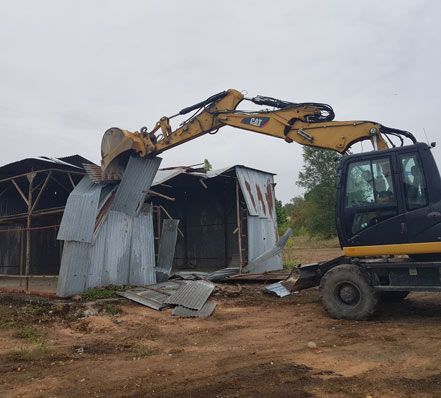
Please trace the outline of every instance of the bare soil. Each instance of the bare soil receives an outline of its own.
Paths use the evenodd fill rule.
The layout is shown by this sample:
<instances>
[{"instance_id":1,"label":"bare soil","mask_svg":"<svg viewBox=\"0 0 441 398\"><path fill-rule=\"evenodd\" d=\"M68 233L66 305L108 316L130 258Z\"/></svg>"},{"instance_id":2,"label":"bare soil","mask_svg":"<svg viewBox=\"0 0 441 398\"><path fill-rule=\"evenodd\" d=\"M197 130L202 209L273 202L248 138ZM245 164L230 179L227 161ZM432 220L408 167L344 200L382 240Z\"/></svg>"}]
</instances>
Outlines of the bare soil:
<instances>
[{"instance_id":1,"label":"bare soil","mask_svg":"<svg viewBox=\"0 0 441 398\"><path fill-rule=\"evenodd\" d=\"M312 289L283 299L262 293L260 284L232 285L219 285L212 298L217 304L214 315L205 319L182 319L172 317L170 309L160 312L123 300L116 302L106 301L94 306L100 313L83 318L85 309L79 305L16 294L0 294L0 396L5 397L245 397L426 397L441 396L441 341L439 334L441 323L441 294L413 294L400 303L384 304L373 319L366 322L345 321L330 319L320 306L317 290Z\"/></svg>"}]
</instances>

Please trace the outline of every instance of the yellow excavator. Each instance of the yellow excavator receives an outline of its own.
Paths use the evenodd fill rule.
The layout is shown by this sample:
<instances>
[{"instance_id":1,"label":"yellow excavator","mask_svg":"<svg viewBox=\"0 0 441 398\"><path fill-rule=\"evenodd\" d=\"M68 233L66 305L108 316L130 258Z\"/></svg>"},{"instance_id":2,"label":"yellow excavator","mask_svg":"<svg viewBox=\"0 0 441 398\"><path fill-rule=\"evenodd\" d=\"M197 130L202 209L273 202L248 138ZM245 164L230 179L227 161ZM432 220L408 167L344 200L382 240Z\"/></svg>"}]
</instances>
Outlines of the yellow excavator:
<instances>
[{"instance_id":1,"label":"yellow excavator","mask_svg":"<svg viewBox=\"0 0 441 398\"><path fill-rule=\"evenodd\" d=\"M420 144L410 132L384 126L376 122L366 121L335 121L332 106L320 103L295 103L262 96L248 98L238 91L231 89L212 96L201 102L183 109L171 117L162 117L150 132L144 126L138 133L115 128L107 130L102 139L102 179L107 180L120 179L130 156L152 156L208 133L214 133L226 125L279 138L291 143L332 150L344 154L338 169L339 180L337 185L336 222L339 239L344 255L324 262L298 266L297 277L286 282L294 291L319 285L322 304L332 317L350 319L366 319L372 315L382 300L397 300L405 298L410 291L441 291L441 178L431 150L434 145ZM373 151L356 154L347 154L352 144L365 140L372 142ZM236 109L243 100L268 108L255 111L247 111ZM173 131L170 121L173 117L192 114Z\"/></svg>"}]
</instances>

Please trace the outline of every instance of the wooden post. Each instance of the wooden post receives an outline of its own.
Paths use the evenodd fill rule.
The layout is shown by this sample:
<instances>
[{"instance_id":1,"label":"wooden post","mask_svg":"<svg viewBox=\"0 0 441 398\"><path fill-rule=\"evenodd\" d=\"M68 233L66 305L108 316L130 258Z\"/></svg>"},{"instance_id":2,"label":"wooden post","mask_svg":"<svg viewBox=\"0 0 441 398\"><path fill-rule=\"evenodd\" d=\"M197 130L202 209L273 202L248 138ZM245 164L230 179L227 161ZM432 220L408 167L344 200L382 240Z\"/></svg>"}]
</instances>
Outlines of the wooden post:
<instances>
[{"instance_id":1,"label":"wooden post","mask_svg":"<svg viewBox=\"0 0 441 398\"><path fill-rule=\"evenodd\" d=\"M25 274L26 278L26 291L29 292L29 275L30 271L31 251L31 232L30 230L32 222L32 205L33 183L34 179L36 175L35 171L27 174L27 178L29 183L27 203L28 205L27 219L26 242Z\"/></svg>"},{"instance_id":2,"label":"wooden post","mask_svg":"<svg viewBox=\"0 0 441 398\"><path fill-rule=\"evenodd\" d=\"M242 234L241 221L240 206L239 185L238 180L236 180L236 202L237 230L238 240L239 258L240 272L238 273L242 273L243 264L242 247Z\"/></svg>"}]
</instances>

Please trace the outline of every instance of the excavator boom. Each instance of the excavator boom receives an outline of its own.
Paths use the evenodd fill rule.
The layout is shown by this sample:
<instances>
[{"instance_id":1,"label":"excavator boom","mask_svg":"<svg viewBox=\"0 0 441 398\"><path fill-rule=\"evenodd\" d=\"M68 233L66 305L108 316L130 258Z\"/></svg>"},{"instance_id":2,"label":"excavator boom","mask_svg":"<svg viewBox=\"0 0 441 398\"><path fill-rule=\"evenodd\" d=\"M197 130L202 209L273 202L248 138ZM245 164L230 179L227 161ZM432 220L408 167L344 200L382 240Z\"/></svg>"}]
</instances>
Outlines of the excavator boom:
<instances>
[{"instance_id":1,"label":"excavator boom","mask_svg":"<svg viewBox=\"0 0 441 398\"><path fill-rule=\"evenodd\" d=\"M110 180L120 178L130 155L135 154L142 157L157 154L205 134L212 133L225 126L229 126L282 139L289 143L296 142L303 145L333 150L343 154L356 142L370 139L375 150L382 150L390 148L384 137L391 135L410 138L413 142L417 142L412 134L405 131L387 128L376 122L364 121L334 121L334 112L329 105L318 103L293 103L272 98L259 96L252 98L245 98L243 94L236 90L231 89L210 97L206 100L186 108L171 117L162 117L150 133L145 127L138 132L131 132L117 128L108 129L103 137L101 149L103 179ZM244 100L250 101L257 105L270 106L273 110L248 111L236 110L237 106ZM176 116L188 114L192 111L196 112L181 124L177 129L173 130L169 121Z\"/></svg>"}]
</instances>

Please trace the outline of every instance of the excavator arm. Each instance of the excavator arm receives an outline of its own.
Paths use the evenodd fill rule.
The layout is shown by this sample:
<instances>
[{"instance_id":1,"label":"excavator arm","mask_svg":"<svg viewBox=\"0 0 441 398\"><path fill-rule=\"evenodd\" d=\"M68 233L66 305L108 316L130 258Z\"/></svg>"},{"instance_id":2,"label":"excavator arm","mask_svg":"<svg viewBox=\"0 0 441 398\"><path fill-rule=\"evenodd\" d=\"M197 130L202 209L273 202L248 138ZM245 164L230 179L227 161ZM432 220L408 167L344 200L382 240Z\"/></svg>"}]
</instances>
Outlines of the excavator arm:
<instances>
[{"instance_id":1,"label":"excavator arm","mask_svg":"<svg viewBox=\"0 0 441 398\"><path fill-rule=\"evenodd\" d=\"M139 132L131 132L117 128L108 129L103 137L101 149L102 155L102 173L105 180L119 179L131 154L135 153L141 157L155 155L207 133L213 133L226 125L282 139L289 143L296 142L302 145L333 150L344 154L354 143L365 140L370 140L375 150L388 149L393 143L389 136L398 136L403 143L403 136L417 142L410 132L388 128L376 122L364 121L334 121L334 112L329 105L317 103L293 103L268 97L245 98L243 94L235 90L231 89L215 95L202 102L183 109L175 115L161 118L150 133L144 126ZM244 99L258 105L269 106L276 110L243 111L235 109ZM169 120L180 115L185 115L194 111L196 112L181 124L177 129L173 130Z\"/></svg>"}]
</instances>

